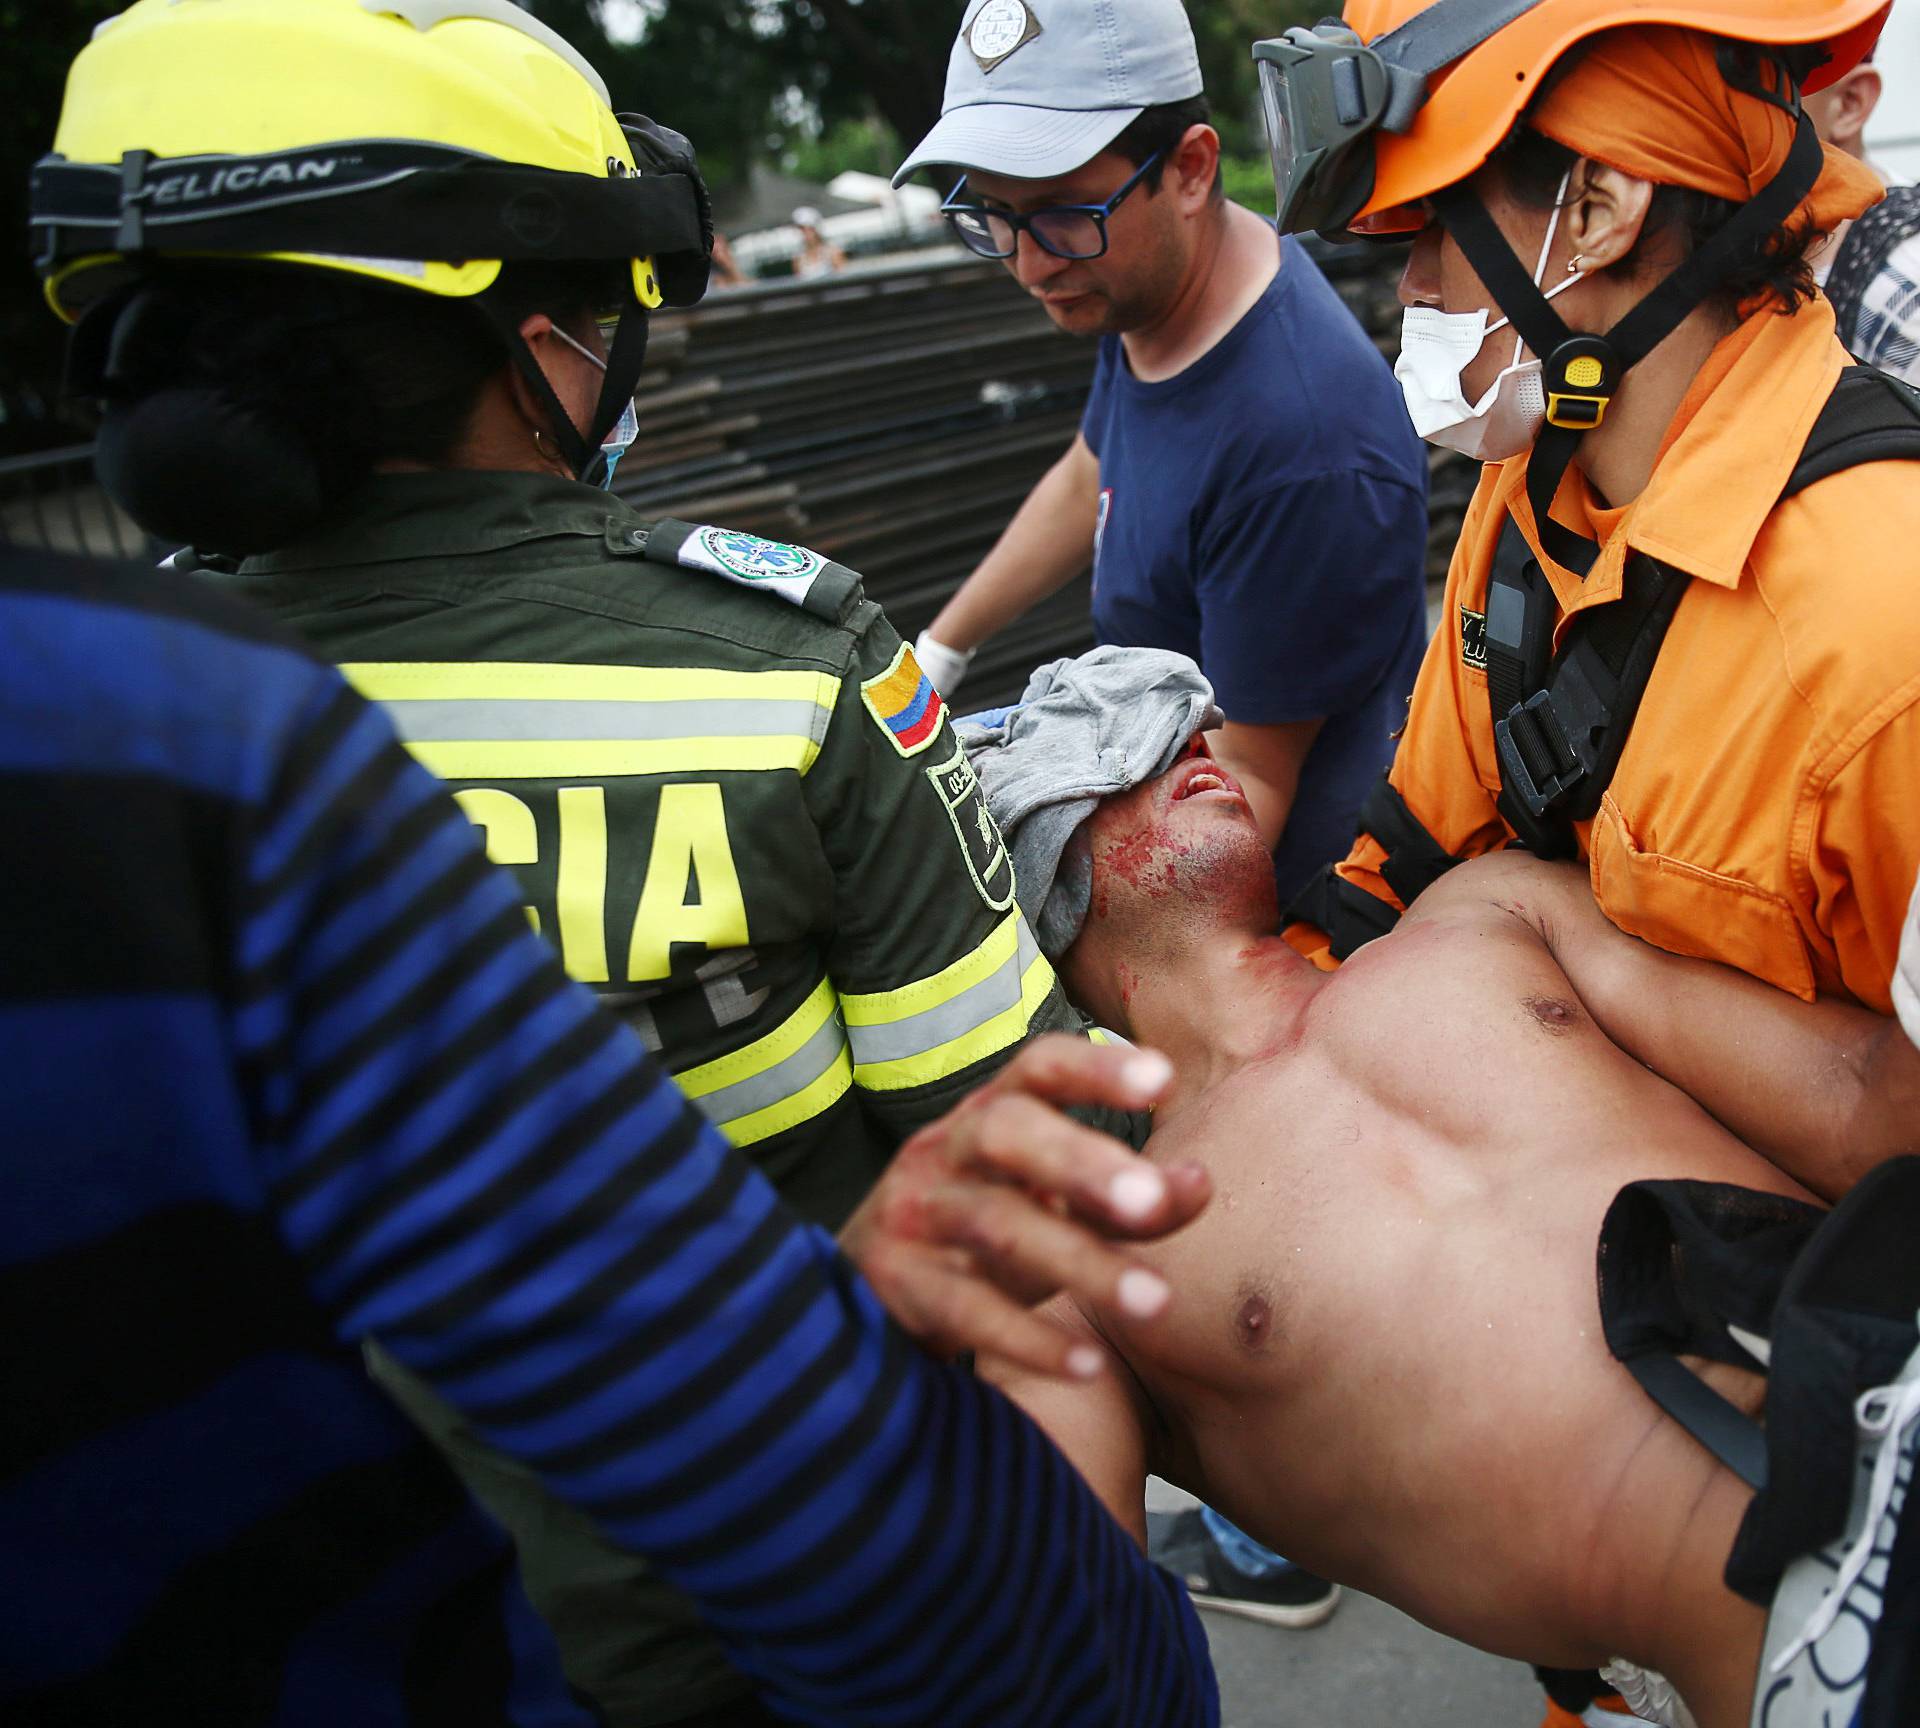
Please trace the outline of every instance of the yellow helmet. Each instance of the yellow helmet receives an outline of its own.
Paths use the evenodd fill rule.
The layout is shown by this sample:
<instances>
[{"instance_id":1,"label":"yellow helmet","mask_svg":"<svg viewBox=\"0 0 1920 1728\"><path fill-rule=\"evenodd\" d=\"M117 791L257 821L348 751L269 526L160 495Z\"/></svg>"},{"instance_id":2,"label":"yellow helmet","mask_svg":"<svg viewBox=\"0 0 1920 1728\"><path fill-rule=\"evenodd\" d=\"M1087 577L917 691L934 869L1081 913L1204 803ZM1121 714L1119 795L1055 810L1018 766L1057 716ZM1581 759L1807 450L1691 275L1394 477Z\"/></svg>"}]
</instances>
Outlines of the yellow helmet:
<instances>
[{"instance_id":1,"label":"yellow helmet","mask_svg":"<svg viewBox=\"0 0 1920 1728\"><path fill-rule=\"evenodd\" d=\"M69 322L158 257L255 258L339 270L435 295L482 296L509 260L630 260L633 297L641 307L696 301L705 289L711 233L704 190L686 140L637 117L616 117L603 81L575 48L509 0L141 0L99 28L72 65L53 151L33 171L29 221L49 303Z\"/></svg>"}]
</instances>

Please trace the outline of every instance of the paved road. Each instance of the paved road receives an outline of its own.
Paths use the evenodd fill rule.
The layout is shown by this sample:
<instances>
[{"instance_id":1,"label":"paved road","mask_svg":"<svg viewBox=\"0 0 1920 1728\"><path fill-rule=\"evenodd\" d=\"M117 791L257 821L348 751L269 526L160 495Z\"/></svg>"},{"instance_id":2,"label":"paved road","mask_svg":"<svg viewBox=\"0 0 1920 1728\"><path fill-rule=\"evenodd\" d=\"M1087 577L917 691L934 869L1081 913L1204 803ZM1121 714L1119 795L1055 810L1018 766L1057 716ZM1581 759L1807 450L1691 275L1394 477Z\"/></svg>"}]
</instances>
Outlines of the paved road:
<instances>
[{"instance_id":1,"label":"paved road","mask_svg":"<svg viewBox=\"0 0 1920 1728\"><path fill-rule=\"evenodd\" d=\"M1544 1708L1540 1691L1523 1665L1486 1655L1431 1631L1376 1600L1347 1592L1331 1621L1303 1633L1272 1628L1210 1612L1203 1613L1222 1692L1224 1728L1538 1728Z\"/></svg>"},{"instance_id":2,"label":"paved road","mask_svg":"<svg viewBox=\"0 0 1920 1728\"><path fill-rule=\"evenodd\" d=\"M1330 1622L1306 1632L1284 1631L1212 1612L1203 1612L1223 1696L1223 1728L1538 1728L1544 1709L1541 1695L1525 1666L1483 1654L1429 1630L1382 1603L1348 1591ZM1193 1503L1181 1492L1155 1480L1147 1501L1157 1511Z\"/></svg>"}]
</instances>

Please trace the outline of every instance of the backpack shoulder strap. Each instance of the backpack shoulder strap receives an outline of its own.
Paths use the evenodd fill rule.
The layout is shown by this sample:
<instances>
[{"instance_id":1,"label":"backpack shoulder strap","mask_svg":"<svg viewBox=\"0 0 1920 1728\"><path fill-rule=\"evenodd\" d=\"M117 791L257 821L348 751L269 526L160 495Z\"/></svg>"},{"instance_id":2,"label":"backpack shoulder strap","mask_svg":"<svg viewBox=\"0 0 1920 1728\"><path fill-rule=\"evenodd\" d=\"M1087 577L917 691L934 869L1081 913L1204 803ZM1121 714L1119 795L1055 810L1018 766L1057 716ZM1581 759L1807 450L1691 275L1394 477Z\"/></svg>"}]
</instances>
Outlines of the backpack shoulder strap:
<instances>
[{"instance_id":1,"label":"backpack shoulder strap","mask_svg":"<svg viewBox=\"0 0 1920 1728\"><path fill-rule=\"evenodd\" d=\"M1781 496L1786 499L1838 471L1873 461L1895 459L1920 459L1920 391L1872 366L1854 365L1845 369L1814 426Z\"/></svg>"},{"instance_id":2,"label":"backpack shoulder strap","mask_svg":"<svg viewBox=\"0 0 1920 1728\"><path fill-rule=\"evenodd\" d=\"M1490 705L1502 784L1500 812L1522 843L1547 858L1576 856L1572 822L1592 815L1616 768L1667 630L1687 586L1686 574L1641 555L1628 559L1621 599L1583 612L1570 623L1549 662L1544 653L1557 620L1557 607L1515 524L1509 519L1496 552L1488 599L1487 637ZM1920 392L1871 366L1846 367L1810 435L1781 497L1786 498L1843 469L1878 460L1920 459Z\"/></svg>"}]
</instances>

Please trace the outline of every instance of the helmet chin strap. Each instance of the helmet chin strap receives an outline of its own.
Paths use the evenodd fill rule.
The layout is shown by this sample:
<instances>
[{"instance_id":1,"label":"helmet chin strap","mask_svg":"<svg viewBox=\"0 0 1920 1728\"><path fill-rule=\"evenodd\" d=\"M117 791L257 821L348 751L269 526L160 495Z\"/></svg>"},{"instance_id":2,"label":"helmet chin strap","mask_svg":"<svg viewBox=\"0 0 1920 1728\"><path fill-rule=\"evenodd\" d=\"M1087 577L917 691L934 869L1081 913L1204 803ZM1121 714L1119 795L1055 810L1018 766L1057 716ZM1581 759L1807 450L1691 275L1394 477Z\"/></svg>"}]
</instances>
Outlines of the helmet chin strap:
<instances>
[{"instance_id":1,"label":"helmet chin strap","mask_svg":"<svg viewBox=\"0 0 1920 1728\"><path fill-rule=\"evenodd\" d=\"M1602 336L1572 331L1532 279L1480 199L1460 184L1433 195L1432 206L1517 333L1540 359L1549 415L1528 460L1527 493L1543 548L1557 562L1584 578L1598 556L1598 547L1551 518L1550 507L1582 436L1601 422L1623 374L1665 340L1716 288L1742 250L1782 225L1811 190L1823 167L1823 153L1810 117L1800 111L1794 143L1776 176Z\"/></svg>"},{"instance_id":2,"label":"helmet chin strap","mask_svg":"<svg viewBox=\"0 0 1920 1728\"><path fill-rule=\"evenodd\" d=\"M600 445L632 397L644 365L649 333L646 309L635 300L620 319L609 354L601 388L587 436L583 437L519 330L489 294L481 294L475 302L505 344L514 364L544 408L556 444L578 480L587 481L604 459Z\"/></svg>"}]
</instances>

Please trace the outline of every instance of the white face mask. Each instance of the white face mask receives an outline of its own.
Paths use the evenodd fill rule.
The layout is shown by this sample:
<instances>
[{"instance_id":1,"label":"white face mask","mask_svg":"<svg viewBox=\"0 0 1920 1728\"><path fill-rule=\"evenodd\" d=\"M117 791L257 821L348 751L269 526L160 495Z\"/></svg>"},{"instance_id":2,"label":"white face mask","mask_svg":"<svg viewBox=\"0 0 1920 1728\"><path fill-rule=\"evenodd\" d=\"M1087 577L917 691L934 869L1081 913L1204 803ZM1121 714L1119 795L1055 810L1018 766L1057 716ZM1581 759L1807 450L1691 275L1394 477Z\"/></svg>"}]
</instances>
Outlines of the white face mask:
<instances>
[{"instance_id":1,"label":"white face mask","mask_svg":"<svg viewBox=\"0 0 1920 1728\"><path fill-rule=\"evenodd\" d=\"M604 475L600 483L603 489L610 489L619 460L637 439L639 430L635 405L629 397L616 422L602 441L600 448L605 461ZM552 328L551 333L584 357L603 374L608 370L606 362L556 324Z\"/></svg>"},{"instance_id":2,"label":"white face mask","mask_svg":"<svg viewBox=\"0 0 1920 1728\"><path fill-rule=\"evenodd\" d=\"M1431 307L1415 306L1404 309L1402 347L1394 369L1416 432L1424 439L1482 462L1501 461L1528 450L1545 420L1546 404L1539 359L1520 360L1525 344L1516 335L1512 360L1476 404L1465 399L1461 376L1489 336L1511 322L1504 317L1489 326L1487 310L1450 314ZM1569 176L1563 175L1533 277L1538 287L1550 251ZM1548 301L1581 279L1572 274L1543 294Z\"/></svg>"}]
</instances>

